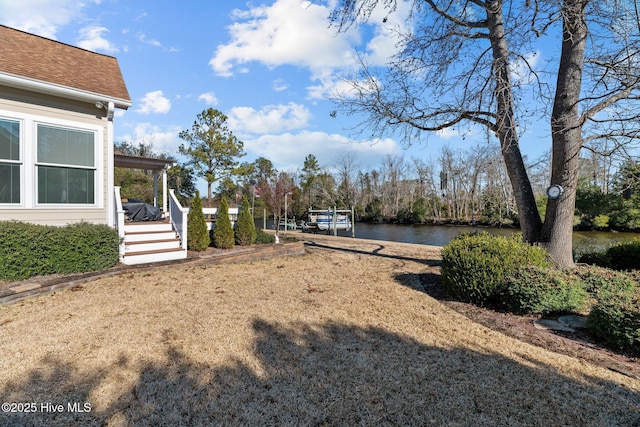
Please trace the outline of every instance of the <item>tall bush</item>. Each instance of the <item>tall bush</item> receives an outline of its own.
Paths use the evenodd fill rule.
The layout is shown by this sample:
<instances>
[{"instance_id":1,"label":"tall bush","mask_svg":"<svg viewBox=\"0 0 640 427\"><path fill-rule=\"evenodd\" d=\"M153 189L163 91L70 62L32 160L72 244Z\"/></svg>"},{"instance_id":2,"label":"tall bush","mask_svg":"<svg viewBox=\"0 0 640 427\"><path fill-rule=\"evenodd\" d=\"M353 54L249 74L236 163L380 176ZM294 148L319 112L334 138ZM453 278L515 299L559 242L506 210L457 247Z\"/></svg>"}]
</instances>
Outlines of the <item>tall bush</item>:
<instances>
[{"instance_id":1,"label":"tall bush","mask_svg":"<svg viewBox=\"0 0 640 427\"><path fill-rule=\"evenodd\" d=\"M491 235L485 232L460 234L442 249L442 281L445 288L451 295L461 300L481 305L490 302L495 302L496 293L506 276L516 271L519 267L528 266L534 266L545 267L549 265L546 255L546 251L542 248L524 243L518 235L508 237Z\"/></svg>"},{"instance_id":2,"label":"tall bush","mask_svg":"<svg viewBox=\"0 0 640 427\"><path fill-rule=\"evenodd\" d=\"M187 217L188 222L187 227L187 241L188 249L195 251L202 251L206 250L210 243L210 238L206 223L202 209L202 201L198 190L192 202L192 204Z\"/></svg>"},{"instance_id":3,"label":"tall bush","mask_svg":"<svg viewBox=\"0 0 640 427\"><path fill-rule=\"evenodd\" d=\"M242 246L245 245L251 245L256 239L256 229L252 214L251 214L249 202L247 196L244 195L235 230L235 243Z\"/></svg>"},{"instance_id":4,"label":"tall bush","mask_svg":"<svg viewBox=\"0 0 640 427\"><path fill-rule=\"evenodd\" d=\"M234 231L229 215L229 207L226 199L223 195L217 213L217 217L215 227L213 231L214 242L214 246L221 249L231 249L234 245Z\"/></svg>"}]
</instances>

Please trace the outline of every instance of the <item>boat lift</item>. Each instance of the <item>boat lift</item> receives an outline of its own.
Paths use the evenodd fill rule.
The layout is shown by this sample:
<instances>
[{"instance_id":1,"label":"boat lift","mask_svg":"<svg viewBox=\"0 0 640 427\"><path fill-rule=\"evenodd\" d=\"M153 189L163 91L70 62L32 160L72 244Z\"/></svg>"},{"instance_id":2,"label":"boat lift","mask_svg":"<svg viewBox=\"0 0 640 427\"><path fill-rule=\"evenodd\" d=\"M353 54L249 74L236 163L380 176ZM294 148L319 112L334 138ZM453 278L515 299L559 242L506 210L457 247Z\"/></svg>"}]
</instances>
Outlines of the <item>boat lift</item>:
<instances>
[{"instance_id":1,"label":"boat lift","mask_svg":"<svg viewBox=\"0 0 640 427\"><path fill-rule=\"evenodd\" d=\"M320 214L331 215L332 221L331 225L327 231L328 235L332 227L334 236L337 236L338 228L337 222L339 213L345 215L350 222L351 237L355 238L355 222L354 211L353 207L350 209L337 209L335 205L333 208L319 210L309 209L309 214Z\"/></svg>"}]
</instances>

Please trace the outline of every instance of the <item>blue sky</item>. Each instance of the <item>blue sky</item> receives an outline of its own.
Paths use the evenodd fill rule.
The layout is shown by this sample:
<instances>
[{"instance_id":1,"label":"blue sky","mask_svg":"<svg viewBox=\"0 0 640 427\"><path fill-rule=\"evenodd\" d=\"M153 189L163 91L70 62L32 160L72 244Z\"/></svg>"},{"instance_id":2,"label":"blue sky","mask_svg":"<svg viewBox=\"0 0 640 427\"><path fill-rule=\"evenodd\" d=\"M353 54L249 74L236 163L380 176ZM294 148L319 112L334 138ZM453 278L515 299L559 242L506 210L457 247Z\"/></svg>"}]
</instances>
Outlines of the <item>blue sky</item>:
<instances>
[{"instance_id":1,"label":"blue sky","mask_svg":"<svg viewBox=\"0 0 640 427\"><path fill-rule=\"evenodd\" d=\"M379 167L386 155L437 159L443 143L457 149L486 143L484 134L480 131L461 136L451 131L432 136L426 144L403 149L399 141L388 138L373 141L362 141L349 130L359 119L352 117L329 117L335 107L326 96L343 85L340 76L353 68L355 48L365 53L370 63L381 64L393 53L395 41L389 29L396 25L403 25L401 10L383 23L382 13L375 25L341 34L329 26L328 17L330 0L324 5L298 0L233 1L103 0L0 0L0 23L90 50L115 56L119 61L133 104L128 111L118 113L115 124L116 141L152 142L155 150L175 155L181 142L178 135L181 130L189 129L197 114L210 107L220 110L229 117L229 126L245 144L246 162L262 156L271 160L278 169L292 171L301 167L307 154L314 154L323 168L331 169L342 155L351 152L362 170ZM549 147L549 142L530 137L522 142L524 152L536 157Z\"/></svg>"}]
</instances>

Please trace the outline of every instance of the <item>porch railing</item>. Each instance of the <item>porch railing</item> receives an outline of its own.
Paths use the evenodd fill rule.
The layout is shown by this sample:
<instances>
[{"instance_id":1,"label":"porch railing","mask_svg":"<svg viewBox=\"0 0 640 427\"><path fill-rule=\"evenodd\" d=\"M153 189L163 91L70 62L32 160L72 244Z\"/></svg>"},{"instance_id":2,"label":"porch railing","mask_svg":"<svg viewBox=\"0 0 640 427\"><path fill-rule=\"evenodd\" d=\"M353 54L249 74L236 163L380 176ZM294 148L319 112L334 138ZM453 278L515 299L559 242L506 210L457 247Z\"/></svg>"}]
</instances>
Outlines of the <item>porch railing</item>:
<instances>
[{"instance_id":1,"label":"porch railing","mask_svg":"<svg viewBox=\"0 0 640 427\"><path fill-rule=\"evenodd\" d=\"M169 191L169 214L170 220L180 239L182 248L187 249L187 220L188 208L183 208L175 195L175 190L171 189Z\"/></svg>"},{"instance_id":2,"label":"porch railing","mask_svg":"<svg viewBox=\"0 0 640 427\"><path fill-rule=\"evenodd\" d=\"M119 186L114 186L114 205L115 223L118 231L119 241L119 252L120 260L124 259L125 249L125 245L124 241L125 233L125 211L123 208L121 199L120 188Z\"/></svg>"}]
</instances>

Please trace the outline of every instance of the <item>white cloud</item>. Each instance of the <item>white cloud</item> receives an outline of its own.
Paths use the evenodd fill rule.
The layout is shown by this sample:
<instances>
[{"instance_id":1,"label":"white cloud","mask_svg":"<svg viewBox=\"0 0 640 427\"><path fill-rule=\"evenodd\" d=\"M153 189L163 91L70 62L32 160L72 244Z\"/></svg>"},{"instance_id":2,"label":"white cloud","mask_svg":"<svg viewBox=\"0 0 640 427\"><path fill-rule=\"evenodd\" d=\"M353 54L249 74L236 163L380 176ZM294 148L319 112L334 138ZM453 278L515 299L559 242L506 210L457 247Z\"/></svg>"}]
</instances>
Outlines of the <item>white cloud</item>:
<instances>
[{"instance_id":1,"label":"white cloud","mask_svg":"<svg viewBox=\"0 0 640 427\"><path fill-rule=\"evenodd\" d=\"M135 37L139 42L155 47L160 48L164 51L171 52L178 52L179 49L172 47L165 47L161 42L156 39L151 38L147 38L147 35L142 32L138 32Z\"/></svg>"},{"instance_id":2,"label":"white cloud","mask_svg":"<svg viewBox=\"0 0 640 427\"><path fill-rule=\"evenodd\" d=\"M141 104L139 108L134 111L144 114L156 113L163 114L169 112L171 108L171 104L169 99L164 96L162 90L157 91L149 92L141 99Z\"/></svg>"},{"instance_id":3,"label":"white cloud","mask_svg":"<svg viewBox=\"0 0 640 427\"><path fill-rule=\"evenodd\" d=\"M511 75L515 84L521 84L525 85L535 83L535 77L531 70L536 71L541 59L541 53L538 49L538 51L531 52L523 57L518 59L511 64Z\"/></svg>"},{"instance_id":4,"label":"white cloud","mask_svg":"<svg viewBox=\"0 0 640 427\"><path fill-rule=\"evenodd\" d=\"M277 79L272 82L272 87L275 92L281 92L287 90L289 87L288 83L283 79Z\"/></svg>"},{"instance_id":5,"label":"white cloud","mask_svg":"<svg viewBox=\"0 0 640 427\"><path fill-rule=\"evenodd\" d=\"M384 65L398 49L401 41L399 33L407 30L406 20L411 8L410 2L399 2L395 11L391 15L382 5L375 8L367 24L361 27L355 26L346 32L339 32L335 26L329 26L328 18L335 2L330 1L328 6L301 0L277 0L270 6L253 7L247 10L234 10L230 17L236 22L227 28L231 39L229 43L219 45L209 64L218 75L228 77L235 74L248 72L246 64L256 61L272 69L285 64L308 68L311 72L310 80L315 83L307 88L309 99L321 99L332 93L344 91L345 86L338 76L348 74L358 66L359 62L355 57L355 50L359 49L366 62L371 65ZM285 90L286 86L274 83L274 91ZM370 39L363 44L363 34L371 34Z\"/></svg>"},{"instance_id":6,"label":"white cloud","mask_svg":"<svg viewBox=\"0 0 640 427\"><path fill-rule=\"evenodd\" d=\"M171 126L164 129L146 122L140 122L135 125L132 132L117 138L117 140L125 141L129 141L135 144L143 143L146 144L151 144L152 150L156 152L164 153L175 156L178 152L178 148L183 142L178 135L182 129L178 126Z\"/></svg>"},{"instance_id":7,"label":"white cloud","mask_svg":"<svg viewBox=\"0 0 640 427\"><path fill-rule=\"evenodd\" d=\"M232 40L227 44L218 46L214 55L209 64L219 76L231 76L237 71L235 67L254 61L260 62L271 68L285 64L289 64L318 69L340 67L352 62L351 45L359 40L355 32L337 34L335 28L329 28L327 19L331 10L328 7L299 0L277 0L270 6L259 6L246 11L235 10L231 17L237 21L227 28Z\"/></svg>"},{"instance_id":8,"label":"white cloud","mask_svg":"<svg viewBox=\"0 0 640 427\"><path fill-rule=\"evenodd\" d=\"M440 130L436 131L436 135L442 139L446 139L457 138L461 136L460 132L454 128L445 128Z\"/></svg>"},{"instance_id":9,"label":"white cloud","mask_svg":"<svg viewBox=\"0 0 640 427\"><path fill-rule=\"evenodd\" d=\"M451 128L447 128L436 131L435 133L440 139L445 140L463 140L467 139L474 140L477 138L480 139L485 131L485 129L479 125L475 124L467 124L465 125L461 125Z\"/></svg>"},{"instance_id":10,"label":"white cloud","mask_svg":"<svg viewBox=\"0 0 640 427\"><path fill-rule=\"evenodd\" d=\"M136 34L136 38L141 42L156 47L162 47L162 45L158 40L152 39L147 39L146 35L144 33L140 32Z\"/></svg>"},{"instance_id":11,"label":"white cloud","mask_svg":"<svg viewBox=\"0 0 640 427\"><path fill-rule=\"evenodd\" d=\"M310 112L304 105L294 103L290 103L286 105L269 105L262 107L259 111L249 107L236 107L232 108L228 115L228 119L229 127L238 133L248 133L252 134L269 133L273 133L303 128L308 125L312 116Z\"/></svg>"},{"instance_id":12,"label":"white cloud","mask_svg":"<svg viewBox=\"0 0 640 427\"><path fill-rule=\"evenodd\" d=\"M392 139L384 139L373 141L358 142L347 138L342 135L319 132L303 131L297 134L287 133L276 135L264 135L254 139L244 140L244 147L247 152L253 154L257 157L262 156L271 160L276 168L283 170L294 170L300 168L306 156L312 153L318 160L319 164L323 167L329 167L335 164L337 159L344 154L351 153L355 154L359 164L364 170L368 167L379 167L386 155L395 155L403 153L401 147Z\"/></svg>"},{"instance_id":13,"label":"white cloud","mask_svg":"<svg viewBox=\"0 0 640 427\"><path fill-rule=\"evenodd\" d=\"M5 25L48 38L55 39L57 33L60 28L79 18L82 14L82 10L85 5L83 2L76 0L60 0L55 2L48 0L0 0L0 22Z\"/></svg>"},{"instance_id":14,"label":"white cloud","mask_svg":"<svg viewBox=\"0 0 640 427\"><path fill-rule=\"evenodd\" d=\"M218 105L219 101L213 92L208 92L202 94L198 96L198 100L200 100L204 101L207 105L211 105L215 106Z\"/></svg>"},{"instance_id":15,"label":"white cloud","mask_svg":"<svg viewBox=\"0 0 640 427\"><path fill-rule=\"evenodd\" d=\"M108 40L103 37L103 34L110 32L106 27L96 26L87 26L79 30L79 38L77 44L81 48L93 51L100 51L108 53L113 53L118 52L118 48L111 44Z\"/></svg>"}]
</instances>

